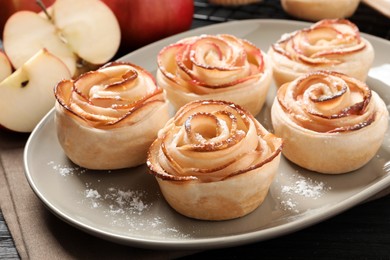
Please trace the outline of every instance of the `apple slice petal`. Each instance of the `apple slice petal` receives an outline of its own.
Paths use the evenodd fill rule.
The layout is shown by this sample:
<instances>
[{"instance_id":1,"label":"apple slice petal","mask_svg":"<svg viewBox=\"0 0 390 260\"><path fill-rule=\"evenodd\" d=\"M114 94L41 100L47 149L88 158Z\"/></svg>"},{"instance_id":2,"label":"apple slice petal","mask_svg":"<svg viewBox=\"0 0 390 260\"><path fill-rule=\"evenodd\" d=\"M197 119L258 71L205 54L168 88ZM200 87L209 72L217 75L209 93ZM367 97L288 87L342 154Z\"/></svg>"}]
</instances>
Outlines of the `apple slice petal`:
<instances>
[{"instance_id":1,"label":"apple slice petal","mask_svg":"<svg viewBox=\"0 0 390 260\"><path fill-rule=\"evenodd\" d=\"M58 58L44 48L37 53L22 66L0 83L0 124L7 129L18 132L31 132L37 124L50 109L54 106L55 102L54 94L53 90L55 85L60 81L64 79L69 79L71 75L66 65Z\"/></svg>"},{"instance_id":2,"label":"apple slice petal","mask_svg":"<svg viewBox=\"0 0 390 260\"><path fill-rule=\"evenodd\" d=\"M12 71L12 66L8 58L5 54L4 52L0 51L0 82L6 78L10 75L11 75Z\"/></svg>"},{"instance_id":3,"label":"apple slice petal","mask_svg":"<svg viewBox=\"0 0 390 260\"><path fill-rule=\"evenodd\" d=\"M61 59L68 67L70 72L74 74L76 70L76 62L77 58L67 44L59 37L57 29L49 20L38 14L30 11L20 11L13 14L7 21L4 28L3 39L3 47L15 69L20 68L23 64L40 50L44 48Z\"/></svg>"},{"instance_id":4,"label":"apple slice petal","mask_svg":"<svg viewBox=\"0 0 390 260\"><path fill-rule=\"evenodd\" d=\"M57 0L52 8L54 23L61 32L63 36L67 41L73 52L83 59L93 64L103 64L110 60L116 53L120 44L121 34L119 24L114 14L109 7L99 0Z\"/></svg>"}]
</instances>

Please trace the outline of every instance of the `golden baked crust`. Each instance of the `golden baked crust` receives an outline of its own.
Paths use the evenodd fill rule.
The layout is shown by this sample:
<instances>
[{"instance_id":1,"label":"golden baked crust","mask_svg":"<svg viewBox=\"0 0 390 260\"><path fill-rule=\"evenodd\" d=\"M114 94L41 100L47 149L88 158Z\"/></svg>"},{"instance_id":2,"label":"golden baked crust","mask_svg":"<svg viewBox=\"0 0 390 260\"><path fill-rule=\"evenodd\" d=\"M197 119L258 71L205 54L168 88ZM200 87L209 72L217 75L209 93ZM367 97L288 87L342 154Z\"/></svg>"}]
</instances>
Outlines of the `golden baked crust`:
<instances>
[{"instance_id":1,"label":"golden baked crust","mask_svg":"<svg viewBox=\"0 0 390 260\"><path fill-rule=\"evenodd\" d=\"M55 121L58 139L65 153L69 159L80 166L91 169L116 169L136 166L145 162L148 148L157 135L157 131L169 120L168 105L162 89L157 87L154 79L150 73L135 65L128 63L113 62L106 65L97 70L83 74L76 79L62 81L55 87L56 105Z\"/></svg>"},{"instance_id":2,"label":"golden baked crust","mask_svg":"<svg viewBox=\"0 0 390 260\"><path fill-rule=\"evenodd\" d=\"M301 75L312 71L321 70L330 70L343 73L365 82L366 77L374 59L374 50L370 42L360 36L359 30L356 25L345 19L331 19L318 22L307 28L284 35L268 49L268 55L273 66L273 75L277 86L293 80Z\"/></svg>"},{"instance_id":3,"label":"golden baked crust","mask_svg":"<svg viewBox=\"0 0 390 260\"><path fill-rule=\"evenodd\" d=\"M203 35L186 38L179 41L162 49L158 56L158 64L157 81L158 85L167 91L167 96L169 100L177 110L183 105L192 101L201 99L206 100L212 99L219 100L226 100L242 106L254 115L260 111L264 103L266 95L272 80L272 69L268 60L267 55L247 40L240 39L232 35L223 34L219 35Z\"/></svg>"},{"instance_id":4,"label":"golden baked crust","mask_svg":"<svg viewBox=\"0 0 390 260\"><path fill-rule=\"evenodd\" d=\"M364 83L341 73L325 71L319 71L304 75L289 83L284 84L279 88L271 110L272 124L276 134L282 138L285 143L283 151L284 156L301 167L318 172L333 174L344 173L355 170L363 166L375 155L383 141L384 136L388 126L388 112L385 104L381 98Z\"/></svg>"},{"instance_id":5,"label":"golden baked crust","mask_svg":"<svg viewBox=\"0 0 390 260\"><path fill-rule=\"evenodd\" d=\"M293 16L301 19L305 19L311 21L319 21L324 19L328 19L345 18L352 16L356 10L361 0L339 0L335 1L323 0L281 0L281 4L284 10L289 14Z\"/></svg>"},{"instance_id":6,"label":"golden baked crust","mask_svg":"<svg viewBox=\"0 0 390 260\"><path fill-rule=\"evenodd\" d=\"M221 220L241 217L251 212L263 202L278 168L282 143L281 139L268 132L252 115L233 103L222 101L206 100L208 101L194 101L183 106L177 113L159 132L158 137L151 146L148 155L147 164L151 174L155 175L165 198L172 207L182 214L193 218L211 220Z\"/></svg>"}]
</instances>

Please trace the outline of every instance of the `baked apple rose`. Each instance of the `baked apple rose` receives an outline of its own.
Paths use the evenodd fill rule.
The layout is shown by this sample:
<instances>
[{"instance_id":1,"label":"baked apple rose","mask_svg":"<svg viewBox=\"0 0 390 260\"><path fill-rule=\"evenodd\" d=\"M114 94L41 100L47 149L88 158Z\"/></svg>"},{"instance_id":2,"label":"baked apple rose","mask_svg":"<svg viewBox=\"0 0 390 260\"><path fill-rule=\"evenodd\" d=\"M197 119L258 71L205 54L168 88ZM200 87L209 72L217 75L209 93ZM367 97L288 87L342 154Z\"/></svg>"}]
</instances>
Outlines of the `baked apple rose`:
<instances>
[{"instance_id":1,"label":"baked apple rose","mask_svg":"<svg viewBox=\"0 0 390 260\"><path fill-rule=\"evenodd\" d=\"M115 169L131 167L145 163L148 149L150 145L157 136L158 131L169 120L168 104L162 89L157 87L155 80L151 74L142 68L133 64L122 62L112 62L94 71L88 72L73 80L63 80L55 88L56 106L55 121L58 139L66 155L76 164L85 168L101 170L106 169Z\"/></svg>"},{"instance_id":2,"label":"baked apple rose","mask_svg":"<svg viewBox=\"0 0 390 260\"><path fill-rule=\"evenodd\" d=\"M282 140L266 130L251 114L237 105L226 101L199 100L188 103L181 108L177 112L158 133L158 137L151 146L148 155L147 164L150 173L155 175L163 195L169 204L177 211L186 216L198 219L211 220L221 220L237 218L250 213L262 203L266 196L279 166L282 146Z\"/></svg>"},{"instance_id":3,"label":"baked apple rose","mask_svg":"<svg viewBox=\"0 0 390 260\"><path fill-rule=\"evenodd\" d=\"M284 35L274 44L270 48L268 52L270 59L273 64L273 74L275 81L278 86L291 81L303 74L317 70L331 70L343 73L365 82L366 77L374 59L374 50L369 41L361 37L358 27L347 19L326 19L318 22L307 28Z\"/></svg>"},{"instance_id":4,"label":"baked apple rose","mask_svg":"<svg viewBox=\"0 0 390 260\"><path fill-rule=\"evenodd\" d=\"M306 74L289 83L284 84L279 88L271 110L271 118L275 133L285 141L283 153L288 159L304 168L322 173L337 174L355 170L363 166L376 154L382 143L388 127L388 111L384 102L377 93L370 89L365 83L341 73L325 71L318 71Z\"/></svg>"},{"instance_id":5,"label":"baked apple rose","mask_svg":"<svg viewBox=\"0 0 390 260\"><path fill-rule=\"evenodd\" d=\"M174 106L176 110L185 104L198 99L206 100L210 99L219 100L224 100L235 103L243 107L254 115L258 114L264 104L267 93L272 80L272 69L265 53L248 41L228 34L221 34L217 35L205 35L195 36L183 39L162 49L158 56L157 84L166 90L168 99Z\"/></svg>"}]
</instances>

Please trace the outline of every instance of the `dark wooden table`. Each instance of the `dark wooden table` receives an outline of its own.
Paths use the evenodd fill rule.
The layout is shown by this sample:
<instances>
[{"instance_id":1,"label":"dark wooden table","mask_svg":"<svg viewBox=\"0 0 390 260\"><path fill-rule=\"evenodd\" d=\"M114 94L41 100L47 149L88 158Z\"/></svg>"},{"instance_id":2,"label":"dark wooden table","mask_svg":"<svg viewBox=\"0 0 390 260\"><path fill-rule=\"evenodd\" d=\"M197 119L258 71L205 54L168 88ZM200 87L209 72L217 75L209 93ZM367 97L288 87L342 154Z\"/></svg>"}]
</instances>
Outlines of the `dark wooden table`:
<instances>
[{"instance_id":1,"label":"dark wooden table","mask_svg":"<svg viewBox=\"0 0 390 260\"><path fill-rule=\"evenodd\" d=\"M390 195L382 198L359 205L339 215L321 223L297 232L281 237L253 244L237 247L207 251L190 256L185 258L195 258L208 257L228 259L257 258L255 259L309 259L390 259ZM231 20L262 18L293 19L283 12L278 0L265 0L261 3L237 7L224 7L211 5L205 0L195 0L195 11L193 28ZM360 4L359 8L350 20L357 24L361 31L386 39L390 41L390 19L382 15L364 4ZM1 212L0 210L0 259L20 259Z\"/></svg>"}]
</instances>

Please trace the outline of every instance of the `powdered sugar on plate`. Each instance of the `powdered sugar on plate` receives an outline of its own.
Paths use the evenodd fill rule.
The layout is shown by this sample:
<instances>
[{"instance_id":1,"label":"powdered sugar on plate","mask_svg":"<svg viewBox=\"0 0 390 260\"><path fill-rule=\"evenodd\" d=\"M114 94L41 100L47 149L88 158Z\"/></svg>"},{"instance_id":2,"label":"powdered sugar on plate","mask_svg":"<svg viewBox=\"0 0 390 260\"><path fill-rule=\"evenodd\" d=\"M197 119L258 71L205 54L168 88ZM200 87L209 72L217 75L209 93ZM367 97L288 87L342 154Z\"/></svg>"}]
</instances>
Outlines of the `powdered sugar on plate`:
<instances>
[{"instance_id":1,"label":"powdered sugar on plate","mask_svg":"<svg viewBox=\"0 0 390 260\"><path fill-rule=\"evenodd\" d=\"M143 190L124 190L114 187L99 189L95 189L91 187L91 184L86 184L86 188L83 195L84 199L80 203L92 209L96 209L100 212L103 212L104 217L106 218L111 226L126 228L130 232L152 232L156 235L161 235L184 238L190 235L183 234L177 229L169 225L163 217L159 216L151 217L149 216L142 218L143 213L146 216L153 205L150 201L148 204L148 198L149 194Z\"/></svg>"},{"instance_id":2,"label":"powdered sugar on plate","mask_svg":"<svg viewBox=\"0 0 390 260\"><path fill-rule=\"evenodd\" d=\"M332 189L325 182L313 179L306 175L302 174L298 170L292 174L288 174L280 173L278 179L275 183L278 187L278 194L277 198L280 202L280 206L285 210L290 211L297 213L300 213L300 201L304 200L305 202L317 200L323 196L327 192Z\"/></svg>"},{"instance_id":3,"label":"powdered sugar on plate","mask_svg":"<svg viewBox=\"0 0 390 260\"><path fill-rule=\"evenodd\" d=\"M85 198L81 203L92 208L107 207L104 212L107 217L111 216L130 215L141 215L143 211L147 210L152 204L148 204L143 200L147 195L146 191L136 190L123 190L113 187L111 187L99 192L97 189L89 188L90 184L86 184L86 188L84 193Z\"/></svg>"},{"instance_id":4,"label":"powdered sugar on plate","mask_svg":"<svg viewBox=\"0 0 390 260\"><path fill-rule=\"evenodd\" d=\"M87 169L79 167L80 166L74 166L64 165L58 164L53 161L50 161L46 164L48 165L57 173L64 177L75 174L83 173L87 171Z\"/></svg>"},{"instance_id":5,"label":"powdered sugar on plate","mask_svg":"<svg viewBox=\"0 0 390 260\"><path fill-rule=\"evenodd\" d=\"M157 236L164 236L182 239L191 236L184 233L173 225L170 220L156 214L153 208L153 202L157 197L161 197L159 190L154 190L150 195L147 190L133 188L131 185L127 188L121 188L115 185L116 181L111 182L109 178L115 178L117 172L108 170L104 172L95 173L93 170L86 169L70 163L58 163L53 160L46 163L53 173L63 178L63 180L72 182L76 179L80 181L81 187L78 187L78 195L74 196L80 199L74 202L79 206L92 212L92 215L97 214L97 219L102 220L110 226L126 231L133 234L140 233L151 233Z\"/></svg>"},{"instance_id":6,"label":"powdered sugar on plate","mask_svg":"<svg viewBox=\"0 0 390 260\"><path fill-rule=\"evenodd\" d=\"M330 189L325 187L325 183L321 181L312 180L312 179L299 176L297 181L292 185L288 185L282 186L282 188L281 192L287 194L296 194L309 198L317 199L317 198L321 197L325 189Z\"/></svg>"}]
</instances>

